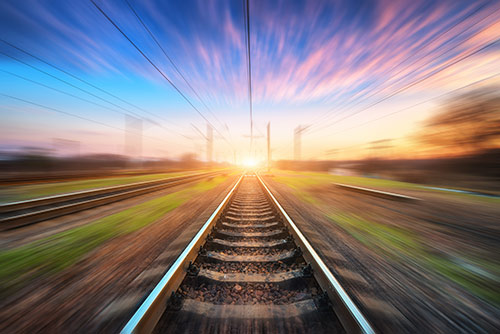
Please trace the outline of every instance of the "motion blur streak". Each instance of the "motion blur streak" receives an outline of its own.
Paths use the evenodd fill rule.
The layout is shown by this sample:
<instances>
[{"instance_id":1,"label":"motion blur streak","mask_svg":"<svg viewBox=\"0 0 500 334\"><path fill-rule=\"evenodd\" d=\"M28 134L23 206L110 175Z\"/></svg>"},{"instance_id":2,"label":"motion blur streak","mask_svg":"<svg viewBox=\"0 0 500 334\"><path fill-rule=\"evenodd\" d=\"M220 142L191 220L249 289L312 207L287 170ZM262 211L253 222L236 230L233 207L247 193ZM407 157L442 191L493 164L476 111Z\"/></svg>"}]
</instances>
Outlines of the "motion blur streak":
<instances>
[{"instance_id":1,"label":"motion blur streak","mask_svg":"<svg viewBox=\"0 0 500 334\"><path fill-rule=\"evenodd\" d=\"M239 0L145 0L27 1L5 0L0 4L0 333L61 332L118 332L173 262L242 174L250 180L257 173L361 313L378 333L494 333L500 328L499 262L500 144L500 2L491 0L357 0ZM339 306L319 289L292 289L296 299L277 294L273 285L257 295L246 285L236 284L231 291L195 284L202 299L225 305L247 302L274 306L314 294L316 306ZM254 231L251 226L248 234L224 236L227 249L243 242L260 246L259 236L271 253L281 256L275 242L294 243L286 236L276 242L280 231ZM217 267L216 277L228 270L281 270L287 267L310 276L310 263L300 263L301 267L277 264ZM260 218L273 212L250 212L258 227ZM195 298L185 291L171 302ZM211 327L225 331L223 321Z\"/></svg>"},{"instance_id":2,"label":"motion blur streak","mask_svg":"<svg viewBox=\"0 0 500 334\"><path fill-rule=\"evenodd\" d=\"M243 111L248 108L247 65L243 3L219 2L212 4L200 1L157 3L152 1L131 3L135 13L120 0L97 3L124 31L180 90L188 95L199 110L201 100L213 113L206 116L222 133L217 136L230 137L235 149L223 143L223 138L215 138L215 159L230 161L247 159L248 154L263 156L265 142L259 137L267 120L276 125L273 142L276 146L275 158L291 158L293 151L290 147L293 130L300 123L324 126L332 122L332 126L305 136L304 146L311 157L327 158L326 151L347 146L366 144L385 137L404 138L412 135L427 116L437 110L436 104L427 104L354 131L351 136L328 136L328 131L336 132L360 123L368 117L377 117L392 109L414 104L485 78L497 67L498 45L488 48L373 107L339 123L331 121L353 114L457 60L499 37L499 4L493 1L389 2L384 1L352 3L317 1L312 4L300 1L286 2L250 1L250 54L252 69L255 139L255 152L250 153L245 135L250 135ZM34 2L27 7L12 0L2 3L2 40L60 68L111 94L93 90L94 94L147 119L144 131L164 137L170 142L185 142L187 147L166 147L159 142L149 141L143 145L143 155L153 158L176 155L202 149L204 139L191 131L189 123L205 123L171 88L165 87L160 76L89 2L47 4ZM26 146L51 147L50 133L58 132L57 136L82 142L81 153L122 153L122 135L98 128L90 130L91 125L32 109L18 102L3 100L3 111L10 114L2 122L2 141L5 150ZM19 80L3 73L2 92L56 108L76 112L120 126L124 119L91 104L81 103ZM3 57L2 65L6 70L63 90L61 85ZM5 43L0 43L1 52L38 66L44 65ZM173 121L176 131L192 139L163 132L165 120ZM407 144L397 142L396 152L402 156L408 151ZM363 149L350 149L349 158L363 157ZM497 77L481 85L498 85ZM75 82L71 76L69 81L82 88L84 82ZM131 110L124 101L140 108ZM97 138L108 137L105 145ZM174 65L166 58L163 51L167 52ZM227 124L232 136L221 125ZM25 112L11 112L20 108ZM23 121L28 116L32 122Z\"/></svg>"}]
</instances>

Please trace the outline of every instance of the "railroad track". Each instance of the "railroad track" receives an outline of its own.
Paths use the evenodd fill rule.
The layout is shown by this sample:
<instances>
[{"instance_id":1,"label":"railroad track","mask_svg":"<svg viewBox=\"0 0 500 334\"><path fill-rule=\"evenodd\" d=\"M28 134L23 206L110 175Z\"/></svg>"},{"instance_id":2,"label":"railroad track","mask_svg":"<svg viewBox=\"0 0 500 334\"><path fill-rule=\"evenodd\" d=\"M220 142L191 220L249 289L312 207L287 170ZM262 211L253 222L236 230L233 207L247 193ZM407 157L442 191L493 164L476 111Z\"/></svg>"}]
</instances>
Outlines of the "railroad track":
<instances>
[{"instance_id":1,"label":"railroad track","mask_svg":"<svg viewBox=\"0 0 500 334\"><path fill-rule=\"evenodd\" d=\"M259 176L254 174L247 174L240 177L236 184L133 315L123 329L122 333L339 333L374 333L373 329L309 243L280 205Z\"/></svg>"},{"instance_id":2,"label":"railroad track","mask_svg":"<svg viewBox=\"0 0 500 334\"><path fill-rule=\"evenodd\" d=\"M46 197L23 201L8 203L0 205L0 231L21 227L49 219L73 213L145 194L208 177L214 176L222 173L218 171L216 172L205 172L151 181L140 182L96 189Z\"/></svg>"}]
</instances>

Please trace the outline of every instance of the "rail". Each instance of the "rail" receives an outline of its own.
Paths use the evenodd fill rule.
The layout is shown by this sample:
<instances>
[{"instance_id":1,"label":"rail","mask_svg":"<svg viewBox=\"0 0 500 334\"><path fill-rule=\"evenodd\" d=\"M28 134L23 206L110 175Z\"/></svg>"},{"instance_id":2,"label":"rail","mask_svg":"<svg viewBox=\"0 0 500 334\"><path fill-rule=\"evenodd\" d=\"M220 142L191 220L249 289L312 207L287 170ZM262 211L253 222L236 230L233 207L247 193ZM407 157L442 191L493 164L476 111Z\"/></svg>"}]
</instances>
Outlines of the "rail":
<instances>
[{"instance_id":1,"label":"rail","mask_svg":"<svg viewBox=\"0 0 500 334\"><path fill-rule=\"evenodd\" d=\"M122 334L133 333L146 333L152 330L161 316L166 307L166 302L171 295L179 286L188 268L189 264L197 255L201 245L204 241L206 236L227 202L243 178L242 174L237 182L212 214L170 268L125 326L121 332Z\"/></svg>"},{"instance_id":2,"label":"rail","mask_svg":"<svg viewBox=\"0 0 500 334\"><path fill-rule=\"evenodd\" d=\"M339 301L344 308L338 308L335 310L340 317L343 324L348 332L371 333L375 333L372 327L334 276L308 241L277 200L259 175L258 176L259 180L269 196L277 207L292 229L293 234L296 238L296 242L300 244L303 249L305 249L304 256L312 266L314 270L318 275L317 279L321 286L328 294L331 300Z\"/></svg>"},{"instance_id":3,"label":"rail","mask_svg":"<svg viewBox=\"0 0 500 334\"><path fill-rule=\"evenodd\" d=\"M400 194L391 192L389 192L373 189L350 185L339 183L332 183L338 187L357 192L361 193L365 193L369 195L396 200L405 201L420 201L420 199L415 197Z\"/></svg>"},{"instance_id":4,"label":"rail","mask_svg":"<svg viewBox=\"0 0 500 334\"><path fill-rule=\"evenodd\" d=\"M155 327L167 308L168 303L170 298L181 285L191 265L199 255L202 248L217 221L234 195L244 176L243 174L237 181L223 200L191 241L182 252L166 273L123 328L121 334L142 333L150 333ZM266 196L277 209L276 213L286 222L292 235L293 239L298 246L305 260L312 268L313 274L321 288L332 302L332 308L337 315L343 328L349 333L360 333L371 334L376 332L357 307L317 253L271 192L261 177L256 174L257 179ZM213 242L220 242L216 240L209 238Z\"/></svg>"},{"instance_id":5,"label":"rail","mask_svg":"<svg viewBox=\"0 0 500 334\"><path fill-rule=\"evenodd\" d=\"M152 181L147 181L83 191L23 201L9 203L0 205L0 231L27 225L68 214L77 212L91 208L163 189L166 185L169 187L196 180L205 177L218 175L220 171L214 172L198 173Z\"/></svg>"}]
</instances>

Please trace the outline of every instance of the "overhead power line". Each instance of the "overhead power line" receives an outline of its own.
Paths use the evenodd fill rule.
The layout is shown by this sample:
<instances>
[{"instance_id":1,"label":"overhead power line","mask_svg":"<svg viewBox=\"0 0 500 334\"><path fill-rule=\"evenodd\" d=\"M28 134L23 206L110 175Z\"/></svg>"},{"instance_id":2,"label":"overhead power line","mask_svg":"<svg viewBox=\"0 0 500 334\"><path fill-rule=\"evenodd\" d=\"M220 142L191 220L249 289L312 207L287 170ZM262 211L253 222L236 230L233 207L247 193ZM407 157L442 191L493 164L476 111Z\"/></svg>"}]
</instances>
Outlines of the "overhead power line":
<instances>
[{"instance_id":1,"label":"overhead power line","mask_svg":"<svg viewBox=\"0 0 500 334\"><path fill-rule=\"evenodd\" d=\"M129 102L110 92L101 88L82 78L47 61L20 47L15 45L12 43L0 38L0 41L7 45L53 68L60 72L65 74L95 89L126 104L151 116L153 116L166 121L169 122L169 121L162 117L158 115ZM103 100L115 106L132 114L136 114L132 111L124 108L113 103L103 99L99 97L99 99ZM24 61L23 63L27 65Z\"/></svg>"},{"instance_id":2,"label":"overhead power line","mask_svg":"<svg viewBox=\"0 0 500 334\"><path fill-rule=\"evenodd\" d=\"M329 135L335 135L343 132L348 131L361 126L377 121L396 114L409 110L423 104L425 104L434 100L443 98L444 97L457 92L463 89L474 86L480 83L487 81L496 77L500 76L500 72L495 74L488 77L474 82L458 88L452 90L435 97L428 99L412 105L381 116L377 118L358 124L349 128L347 128L331 134Z\"/></svg>"},{"instance_id":3,"label":"overhead power line","mask_svg":"<svg viewBox=\"0 0 500 334\"><path fill-rule=\"evenodd\" d=\"M104 11L101 7L100 8L94 0L90 0L94 5L109 22L126 38L129 42L153 67L179 94L206 122L210 124L219 135L232 147L232 145L223 135L205 116L189 99L158 67L132 40Z\"/></svg>"},{"instance_id":4,"label":"overhead power line","mask_svg":"<svg viewBox=\"0 0 500 334\"><path fill-rule=\"evenodd\" d=\"M25 80L47 88L72 97L98 106L112 111L120 114L129 113L137 117L142 118L142 116L128 109L122 107L89 91L73 84L52 74L45 71L33 65L28 63L21 60L16 57L12 56L0 51L0 53L14 60L31 68L52 78L69 86L87 94L109 104L113 105L113 106L123 110L124 112L113 109L95 102L89 100L75 95L61 90L45 84L41 83L31 79L26 78L17 74L2 70L4 72ZM157 125L163 129L168 132L173 132L181 136L186 137L183 134L175 130L164 127L162 124L154 122Z\"/></svg>"},{"instance_id":5,"label":"overhead power line","mask_svg":"<svg viewBox=\"0 0 500 334\"><path fill-rule=\"evenodd\" d=\"M50 73L43 70L18 58L7 54L1 51L0 50L0 54L2 54L9 58L10 58L31 68L52 78L56 80L74 88L78 90L94 97L102 101L112 105L124 111L135 115L136 116L141 116L136 113L120 106L91 92L75 85Z\"/></svg>"},{"instance_id":6,"label":"overhead power line","mask_svg":"<svg viewBox=\"0 0 500 334\"><path fill-rule=\"evenodd\" d=\"M66 111L55 108L41 104L25 99L14 96L8 94L0 93L1 96L7 97L11 99L23 102L28 104L49 110L62 114L76 118L90 122L103 126L117 130L131 133L136 134L138 133L112 125L90 118L71 113ZM144 137L160 141L165 143L165 140L158 138L144 135L140 135Z\"/></svg>"},{"instance_id":7,"label":"overhead power line","mask_svg":"<svg viewBox=\"0 0 500 334\"><path fill-rule=\"evenodd\" d=\"M458 88L452 90L435 97L430 98L407 107L405 107L381 116L353 126L330 134L331 136L339 134L377 121L394 115L412 109L416 107L444 97L450 95L459 91L476 85L494 78L500 76L500 72L490 76L486 78L482 79L476 81ZM278 152L282 152L285 147L289 147L289 143L285 145L282 145L272 151ZM357 144L353 146L360 146Z\"/></svg>"},{"instance_id":8,"label":"overhead power line","mask_svg":"<svg viewBox=\"0 0 500 334\"><path fill-rule=\"evenodd\" d=\"M205 108L214 118L221 126L224 126L222 122L219 120L215 114L208 106L187 79L170 56L168 54L162 46L158 40L149 28L142 19L138 13L133 7L128 0L125 0L126 3L138 20L154 41L168 60L175 70L179 75L201 103L203 104Z\"/></svg>"},{"instance_id":9,"label":"overhead power line","mask_svg":"<svg viewBox=\"0 0 500 334\"><path fill-rule=\"evenodd\" d=\"M87 99L78 96L62 90L56 88L45 84L25 77L11 72L10 71L2 70L0 68L0 71L10 75L21 79L35 84L46 88L57 92L63 94L80 100L100 107L117 113L121 115L125 114L124 113L115 109L110 108L106 106Z\"/></svg>"},{"instance_id":10,"label":"overhead power line","mask_svg":"<svg viewBox=\"0 0 500 334\"><path fill-rule=\"evenodd\" d=\"M385 90L394 86L419 70L421 68L418 68L399 78L395 81L384 87L377 89L369 90L366 94L362 95L355 94L356 97L351 101L346 102L353 102L355 103L348 106L344 103L345 110L334 116L342 114L363 102ZM417 55L427 46L431 44L457 26L465 20L477 13L480 10L485 7L485 3L472 12L442 33L436 36L420 47L417 51L413 52L407 57L391 68L392 69L396 68ZM431 50L424 55L419 57L411 63L406 65L391 76L389 79L395 78L399 74L412 66L422 59L448 45L444 43L434 50ZM500 10L499 8L474 23L458 34L452 37L448 42L454 40L462 35ZM439 56L433 57L433 61L437 58L445 55L464 43L473 38L483 31L484 29L473 34L460 43L455 45L441 53ZM313 122L314 126L318 125L322 128L324 128L324 122L334 114L330 114L334 109L330 109L318 119ZM495 23L495 22L487 26L486 30ZM367 88L373 85L372 82Z\"/></svg>"},{"instance_id":11,"label":"overhead power line","mask_svg":"<svg viewBox=\"0 0 500 334\"><path fill-rule=\"evenodd\" d=\"M65 114L65 115L84 120L97 124L118 130L122 131L126 131L124 129L111 125L92 119L82 116L77 115L72 113L61 110L34 102L21 98L6 94L2 93L0 93L0 95L19 101L27 103L35 106L54 111L58 113Z\"/></svg>"},{"instance_id":12,"label":"overhead power line","mask_svg":"<svg viewBox=\"0 0 500 334\"><path fill-rule=\"evenodd\" d=\"M436 100L441 99L447 96L455 93L466 88L468 88L484 82L494 78L500 76L500 72L483 79L481 79L476 81L458 88L452 90L442 94L425 100L412 105L392 112L370 120L342 130L336 132L329 135L333 136L343 132L347 131L369 124L405 111L410 110L416 107L430 102ZM328 151L338 151L343 150L354 147L366 145L366 143L361 144L357 144L347 147L332 149Z\"/></svg>"},{"instance_id":13,"label":"overhead power line","mask_svg":"<svg viewBox=\"0 0 500 334\"><path fill-rule=\"evenodd\" d=\"M336 121L332 123L325 125L310 132L316 132L334 125L344 120L352 117L371 108L408 89L428 79L452 66L470 57L491 47L500 41L500 39L496 39L488 43L461 57L422 77L398 89L394 92L363 108L351 114L347 115Z\"/></svg>"},{"instance_id":14,"label":"overhead power line","mask_svg":"<svg viewBox=\"0 0 500 334\"><path fill-rule=\"evenodd\" d=\"M250 126L250 152L252 152L253 146L253 112L252 89L252 79L251 60L250 37L250 19L249 0L244 0L243 6L245 38L246 46L247 67L248 89L249 104Z\"/></svg>"}]
</instances>

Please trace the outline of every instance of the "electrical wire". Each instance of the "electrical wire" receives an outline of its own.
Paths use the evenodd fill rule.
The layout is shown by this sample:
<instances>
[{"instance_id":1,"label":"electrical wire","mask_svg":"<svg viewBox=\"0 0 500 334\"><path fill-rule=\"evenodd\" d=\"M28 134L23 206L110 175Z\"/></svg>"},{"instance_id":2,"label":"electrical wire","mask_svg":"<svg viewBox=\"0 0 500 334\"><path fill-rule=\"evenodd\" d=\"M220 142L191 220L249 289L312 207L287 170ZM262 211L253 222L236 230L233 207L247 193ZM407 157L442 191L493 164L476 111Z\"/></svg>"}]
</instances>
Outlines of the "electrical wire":
<instances>
[{"instance_id":1,"label":"electrical wire","mask_svg":"<svg viewBox=\"0 0 500 334\"><path fill-rule=\"evenodd\" d=\"M417 80L412 82L390 94L375 102L351 114L347 115L340 119L334 122L315 129L315 130L308 133L316 132L332 126L344 120L352 117L371 108L408 89L430 78L439 73L460 62L494 45L500 41L500 39L497 39L480 47L466 55L453 61L434 71Z\"/></svg>"},{"instance_id":2,"label":"electrical wire","mask_svg":"<svg viewBox=\"0 0 500 334\"><path fill-rule=\"evenodd\" d=\"M124 0L133 13L144 28L157 45L173 67L186 84L195 95L199 101L199 102L203 104L205 108L214 118L221 126L224 126L222 122L219 120L215 114L208 106L200 96L184 75L180 70L173 60L168 54L155 36L145 23L138 13L132 6L128 0Z\"/></svg>"},{"instance_id":3,"label":"electrical wire","mask_svg":"<svg viewBox=\"0 0 500 334\"><path fill-rule=\"evenodd\" d=\"M95 89L124 103L151 116L161 119L170 123L168 120L156 114L144 109L121 98L113 94L108 91L101 88L78 76L73 74L68 71L61 68L47 61L20 47L15 45L12 43L0 38L0 41L7 45L51 67ZM117 106L121 109L125 110L132 114L136 114L130 110ZM106 100L105 101L116 106L117 105ZM99 98L103 101L105 99Z\"/></svg>"},{"instance_id":4,"label":"electrical wire","mask_svg":"<svg viewBox=\"0 0 500 334\"><path fill-rule=\"evenodd\" d=\"M396 68L418 54L426 47L453 29L465 20L476 14L487 5L483 4L467 15L467 16L450 27L445 31L429 41L417 50L394 66L390 69ZM351 102L357 102L354 104L349 106L349 109L345 110L339 114L335 115L337 116L345 112L362 102L388 88L389 88L417 71L417 69L398 79L388 86L372 91L371 95L368 91L368 95L360 95ZM445 44L441 44L437 49L431 50L411 63L407 65L391 76L393 78L405 70L409 68L417 62L445 46ZM452 37L450 41L454 40L478 24L482 22L500 10L499 8L473 24L459 34ZM313 121L313 125L319 124L322 119L322 123L327 120L331 114L332 109L330 109L318 119ZM453 50L461 44L457 44L437 57L440 57ZM468 37L466 41L476 36L480 31ZM358 99L363 98L361 101Z\"/></svg>"},{"instance_id":5,"label":"electrical wire","mask_svg":"<svg viewBox=\"0 0 500 334\"><path fill-rule=\"evenodd\" d=\"M125 129L118 127L93 119L75 114L62 110L41 104L25 99L14 96L8 94L0 93L1 96L7 97L11 99L23 102L28 104L49 110L62 114L76 118L90 122L103 126L117 130L127 132L134 134L139 135L138 133ZM142 134L140 134L141 136L147 138L157 140L165 143L164 139L157 138Z\"/></svg>"},{"instance_id":6,"label":"electrical wire","mask_svg":"<svg viewBox=\"0 0 500 334\"><path fill-rule=\"evenodd\" d=\"M0 51L0 53L41 73L42 73L67 85L85 93L98 99L102 101L110 104L125 111L127 113L124 113L114 109L75 95L58 89L50 86L8 71L2 70L4 72L25 80L47 88L72 97L98 106L112 111L117 113L124 114L129 113L139 118L142 118L142 116L130 110L124 108L87 90L77 86L67 81L49 73L35 66L25 62L15 57ZM157 125L163 129L168 132L173 132L181 136L185 137L183 134L175 130L164 127L163 125L159 123L153 122L153 124Z\"/></svg>"},{"instance_id":7,"label":"electrical wire","mask_svg":"<svg viewBox=\"0 0 500 334\"><path fill-rule=\"evenodd\" d=\"M189 99L158 67L131 39L104 11L101 7L100 8L94 0L90 0L94 5L101 13L134 47L153 67L181 96L219 135L224 139L229 146L233 147L232 145L222 134L206 117Z\"/></svg>"}]
</instances>

